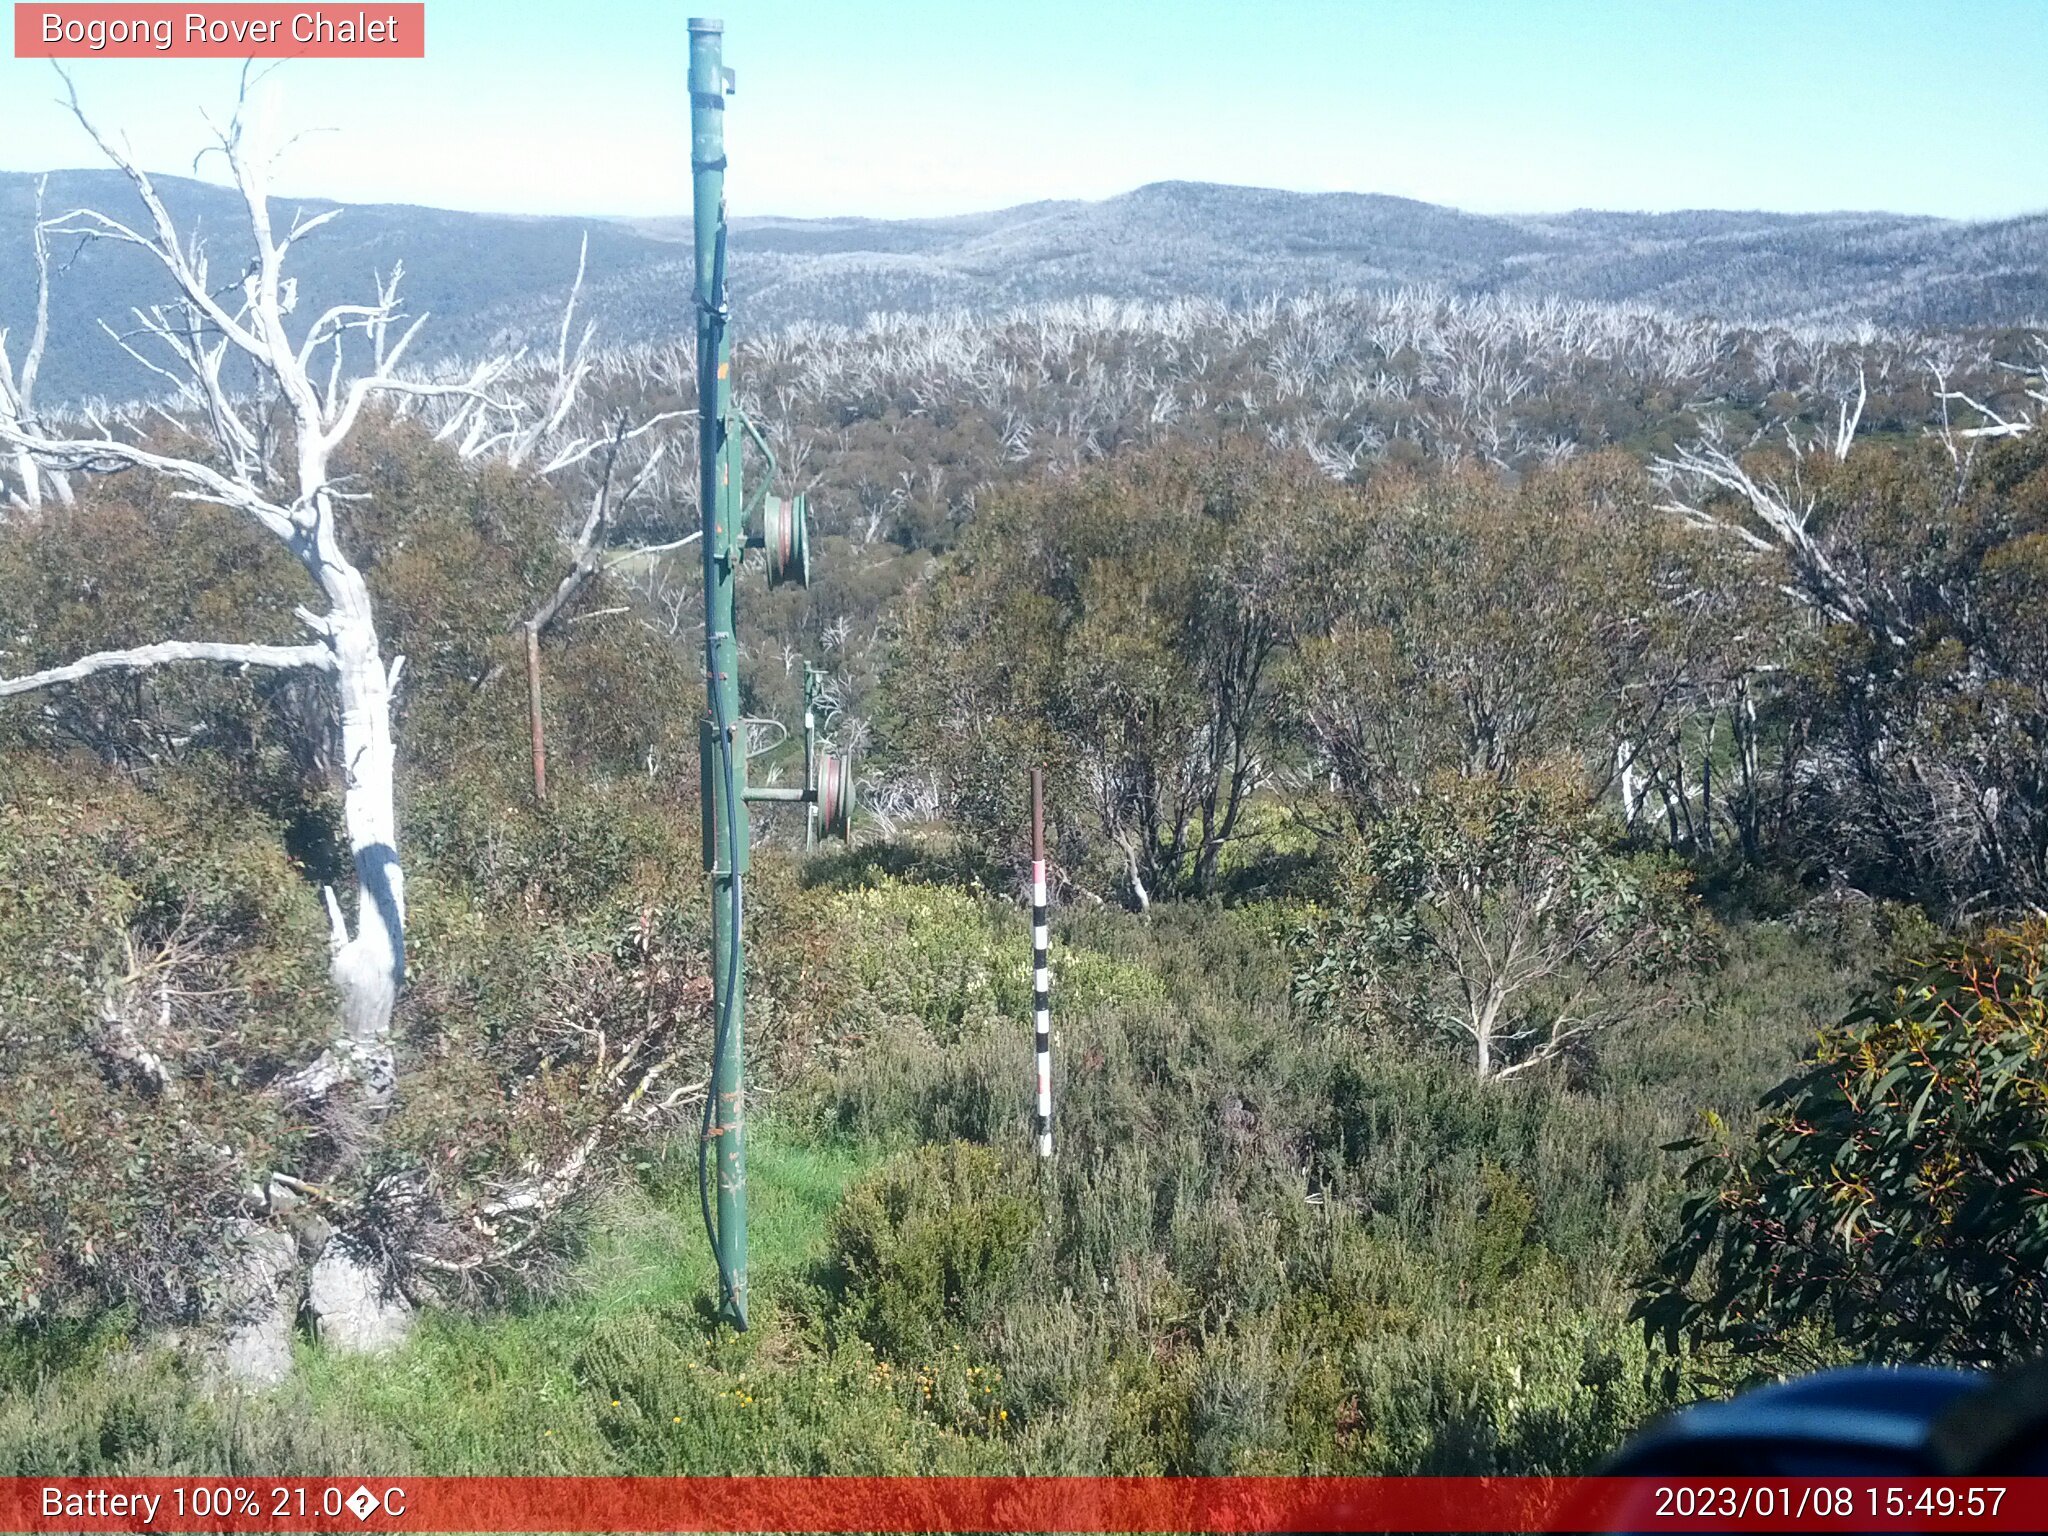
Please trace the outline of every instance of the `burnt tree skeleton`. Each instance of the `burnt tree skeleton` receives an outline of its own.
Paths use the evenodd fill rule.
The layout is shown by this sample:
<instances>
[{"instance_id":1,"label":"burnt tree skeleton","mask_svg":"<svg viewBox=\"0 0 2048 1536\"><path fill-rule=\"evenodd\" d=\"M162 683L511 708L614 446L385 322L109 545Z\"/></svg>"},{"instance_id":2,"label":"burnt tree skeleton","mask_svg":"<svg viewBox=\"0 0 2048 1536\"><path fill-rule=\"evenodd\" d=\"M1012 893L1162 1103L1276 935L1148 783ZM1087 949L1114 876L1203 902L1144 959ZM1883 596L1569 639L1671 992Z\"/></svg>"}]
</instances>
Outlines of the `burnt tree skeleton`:
<instances>
[{"instance_id":1,"label":"burnt tree skeleton","mask_svg":"<svg viewBox=\"0 0 2048 1536\"><path fill-rule=\"evenodd\" d=\"M695 410L660 411L635 424L626 413L615 414L600 431L585 433L571 430L579 415L582 389L594 369L589 350L595 327L587 323L572 346L575 313L587 273L588 235L581 242L577 270L564 309L544 402L531 425L522 427L516 419L502 432L484 435L480 426L492 418L488 401L460 401L438 435L447 440L469 418L462 455L469 459L496 457L512 468L531 463L540 479L575 468L587 468L593 482L586 516L574 537L563 536L571 566L537 610L523 619L534 790L536 800L546 800L546 750L542 708L541 640L591 580L635 559L656 557L685 547L701 537L701 529L671 541L616 552L610 544L618 519L651 487L658 487L671 444L657 439L635 469L623 461L628 449L672 422L695 417Z\"/></svg>"},{"instance_id":2,"label":"burnt tree skeleton","mask_svg":"<svg viewBox=\"0 0 2048 1536\"><path fill-rule=\"evenodd\" d=\"M38 233L116 242L145 252L176 289L174 300L134 311L135 331L113 339L172 386L165 417L204 442L204 458L144 445L89 421L78 431L45 424L26 411L0 412L0 443L43 477L133 471L171 482L179 498L242 512L287 547L325 600L322 611L301 605L295 614L311 639L297 646L175 640L106 651L0 682L0 698L19 696L100 673L196 662L312 671L329 679L341 728L344 821L356 886L353 925L334 889L323 889L339 1018L319 1057L282 1082L287 1096L310 1104L351 1083L374 1121L391 1105L396 1078L391 1016L405 976L405 878L396 826L392 701L405 658L386 656L368 583L344 547L338 512L349 498L330 466L374 398L482 398L502 363L486 363L463 381L428 382L396 373L425 316L401 324L397 272L379 282L375 303L334 305L312 320L296 343L286 327L299 296L284 267L291 248L340 213L297 214L282 234L274 223L266 181L275 157L249 121L250 79L246 70L234 114L216 139L246 210L254 257L236 283L219 283L198 240L183 237L149 176L91 122L66 76L66 104L108 160L125 175L147 216L135 224L83 207L40 222ZM243 1261L224 1255L232 1289L247 1289L257 1316L237 1322L227 1346L230 1373L273 1380L290 1362L279 1319L295 1307L280 1276L269 1274L275 1245L254 1230ZM403 1328L403 1311L379 1299L375 1273L339 1250L314 1264L312 1290L348 1294L360 1337L338 1330L336 1342L374 1346ZM367 343L368 367L351 375L343 366L344 339ZM255 378L253 393L231 388L237 369ZM273 431L268 415L280 407L289 430Z\"/></svg>"},{"instance_id":3,"label":"burnt tree skeleton","mask_svg":"<svg viewBox=\"0 0 2048 1536\"><path fill-rule=\"evenodd\" d=\"M41 177L36 184L31 240L36 273L34 318L18 369L10 359L7 333L0 329L0 422L10 422L29 430L36 430L35 390L48 339L50 256L49 232L42 218L47 177ZM29 451L17 447L14 452L16 487L10 490L0 486L0 505L31 514L41 508L45 483L60 502L68 505L72 497L68 481L61 473L44 471Z\"/></svg>"},{"instance_id":4,"label":"burnt tree skeleton","mask_svg":"<svg viewBox=\"0 0 2048 1536\"><path fill-rule=\"evenodd\" d=\"M96 654L75 663L0 682L0 695L17 695L94 672L198 661L317 670L332 678L341 721L345 818L357 887L353 932L334 891L327 888L333 976L343 1003L339 1032L320 1059L301 1074L296 1085L307 1096L321 1095L349 1076L359 1076L373 1108L389 1103L391 1088L390 1016L404 973L405 898L394 807L391 701L404 658L386 659L367 582L342 545L337 513L346 497L330 465L374 396L481 395L495 364L461 384L402 379L395 371L426 317L418 316L401 330L396 274L381 283L376 303L335 305L313 320L296 345L286 328L297 290L282 269L292 246L338 215L339 210L297 216L281 236L273 223L266 179L274 158L247 124L247 74L235 114L217 141L245 205L256 254L231 301L212 278L203 246L183 239L149 176L92 124L66 77L68 106L108 160L125 174L149 217L141 228L94 209L77 209L47 221L45 231L136 246L151 257L178 290L175 302L137 311L138 334L171 354L172 366L150 365L177 386L173 401L219 456L221 467L103 435L66 435L17 418L0 418L0 440L47 472L143 471L180 484L179 497L242 511L286 545L321 591L326 611L296 610L312 641L295 647L173 641ZM291 427L288 468L277 464L285 449L257 419L262 403L230 392L229 361L248 367L284 408ZM369 371L343 379L342 339L353 331L368 338L373 356ZM315 360L325 348L333 354L324 383L315 383ZM143 355L132 340L117 338L132 355Z\"/></svg>"},{"instance_id":5,"label":"burnt tree skeleton","mask_svg":"<svg viewBox=\"0 0 2048 1536\"><path fill-rule=\"evenodd\" d=\"M284 267L293 245L341 214L334 208L274 224L266 182L273 163L245 69L233 116L216 137L247 215L254 258L235 279L210 276L204 246L181 235L148 175L92 125L66 77L68 108L137 194L145 216L126 222L91 208L36 221L40 273L52 235L138 247L171 282L174 298L133 312L131 329L100 328L164 387L143 409L178 436L153 441L135 423L141 413L41 419L24 407L45 344L41 324L0 408L0 496L25 513L31 486L69 502L67 474L132 473L168 482L177 498L243 513L292 552L326 601L294 610L309 639L297 645L171 639L98 652L0 681L0 702L85 678L190 663L305 671L333 688L345 775L343 813L356 883L353 920L333 888L323 889L339 1018L316 1058L270 1090L305 1111L330 1103L347 1124L375 1136L395 1094L392 1012L406 976L405 875L397 833L392 702L405 659L387 655L367 580L345 549L338 516L354 494L329 466L371 405L395 421L411 415L464 462L496 461L538 478L586 465L597 491L570 552L573 571L539 619L557 623L577 584L625 560L691 542L620 552L607 539L613 517L652 484L671 455L657 441L643 463L620 455L683 411L597 425L583 397L589 340L570 346L581 262L551 366L507 355L426 375L399 371L426 318L401 313L398 268L377 279L375 303L332 305L295 336L285 330L301 296ZM530 1157L400 1244L374 1227L327 1238L337 1199L369 1211L402 1207L431 1193L414 1168L381 1175L360 1202L279 1167L243 1191L250 1213L225 1223L220 1256L226 1371L245 1380L274 1381L289 1369L291 1322L305 1299L324 1339L343 1348L378 1349L404 1336L421 1276L459 1283L499 1267L517 1268L543 1227L594 1170L597 1149L620 1126L659 1121L704 1092L704 1084L671 1082L685 1044L672 1021L651 1020L628 1040L597 1039L599 1119L564 1156L548 1164ZM147 1092L175 1097L179 1083L128 1027L148 983L164 1007L177 999L175 954L131 961L95 1047L115 1071ZM304 1266L278 1220L310 1237L319 1255ZM33 468L15 489L14 464Z\"/></svg>"}]
</instances>

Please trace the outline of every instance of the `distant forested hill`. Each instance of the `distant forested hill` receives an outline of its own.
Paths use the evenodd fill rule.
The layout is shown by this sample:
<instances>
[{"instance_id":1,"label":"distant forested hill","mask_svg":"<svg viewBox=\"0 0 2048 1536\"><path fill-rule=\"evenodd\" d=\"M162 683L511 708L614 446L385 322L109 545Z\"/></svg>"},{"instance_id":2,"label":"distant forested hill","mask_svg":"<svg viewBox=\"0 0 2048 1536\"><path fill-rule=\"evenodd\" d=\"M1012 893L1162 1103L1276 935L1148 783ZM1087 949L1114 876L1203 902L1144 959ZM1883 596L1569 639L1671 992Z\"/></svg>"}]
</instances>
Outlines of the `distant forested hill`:
<instances>
[{"instance_id":1,"label":"distant forested hill","mask_svg":"<svg viewBox=\"0 0 2048 1536\"><path fill-rule=\"evenodd\" d=\"M1506 292L1631 302L1730 320L1870 320L1893 325L2008 323L2048 312L2042 217L1979 225L1872 212L1808 215L1700 211L1657 215L1585 212L1542 217L1487 217L1405 199L1348 194L1315 195L1188 183L1162 183L1098 203L1039 204L948 222L741 220L735 235L735 267L771 314L851 319L865 308L980 307L1093 292L1149 298L1188 294L1231 299L1325 287L1429 284L1468 294Z\"/></svg>"},{"instance_id":2,"label":"distant forested hill","mask_svg":"<svg viewBox=\"0 0 2048 1536\"><path fill-rule=\"evenodd\" d=\"M1490 217L1393 197L1160 182L1102 202L1049 202L942 220L752 218L735 221L733 287L749 330L807 320L855 324L874 310L989 309L1084 294L1153 298L1189 295L1234 300L1326 288L1432 285L1457 293L1513 293L1628 302L1725 319L1928 326L2026 323L2048 313L2048 215L1977 224L1880 213L1796 215L1703 211L1652 215L1585 211L1549 216ZM304 251L305 303L360 296L369 276L403 258L414 306L435 312L421 359L549 338L588 231L592 310L608 343L668 338L687 328L687 219L615 221L477 215L399 205L353 206ZM46 399L143 392L147 380L96 327L109 289L138 301L154 294L134 253L104 246L84 251L56 285ZM19 331L28 318L31 176L0 173L0 324ZM204 182L162 178L172 210L222 234L214 271L231 280L241 256L230 193ZM114 172L54 172L49 209L89 204L124 217L139 213L131 191Z\"/></svg>"},{"instance_id":3,"label":"distant forested hill","mask_svg":"<svg viewBox=\"0 0 2048 1536\"><path fill-rule=\"evenodd\" d=\"M487 216L400 205L350 205L342 217L293 250L290 267L300 275L299 311L309 317L332 303L371 298L375 276L403 261L412 311L433 313L420 338L421 359L477 352L525 326L559 322L559 302L575 274L581 236L589 230L591 272L648 274L677 258L678 247L608 222ZM157 268L141 253L113 242L59 239L54 256L50 349L42 380L45 404L97 393L124 396L150 391L149 375L125 358L98 321L122 328L129 305L161 301L167 294ZM205 237L216 286L233 288L250 251L239 195L224 187L181 177L154 178L178 226ZM0 327L25 338L32 310L34 272L30 244L36 177L0 172ZM146 229L144 209L123 176L112 170L52 172L46 189L45 216L87 206ZM288 223L291 209L330 209L330 202L279 200L276 218Z\"/></svg>"}]
</instances>

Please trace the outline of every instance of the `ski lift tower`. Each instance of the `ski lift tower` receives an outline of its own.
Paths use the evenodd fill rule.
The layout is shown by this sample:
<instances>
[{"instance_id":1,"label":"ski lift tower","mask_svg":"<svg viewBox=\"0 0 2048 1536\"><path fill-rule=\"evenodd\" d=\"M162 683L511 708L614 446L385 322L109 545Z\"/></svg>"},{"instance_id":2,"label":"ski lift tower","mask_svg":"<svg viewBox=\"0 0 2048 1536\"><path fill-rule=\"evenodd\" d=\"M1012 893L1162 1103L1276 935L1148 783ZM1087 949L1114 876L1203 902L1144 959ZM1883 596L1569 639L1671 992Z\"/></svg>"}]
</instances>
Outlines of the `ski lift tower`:
<instances>
[{"instance_id":1,"label":"ski lift tower","mask_svg":"<svg viewBox=\"0 0 2048 1536\"><path fill-rule=\"evenodd\" d=\"M775 497L777 465L765 437L733 409L725 195L724 111L736 79L722 63L723 21L695 17L688 21L694 227L694 294L705 617L707 716L699 724L704 859L712 895L713 1063L701 1129L699 1177L704 1220L718 1266L718 1315L740 1330L747 1326L744 1022L743 885L750 864L750 802L804 803L819 835L847 838L851 811L851 764L842 756L817 751L815 731L806 729L803 788L749 787L746 782L747 740L740 696L734 593L748 548L763 549L768 584L809 583L807 512L804 496ZM743 491L745 445L750 441L765 464L761 495L748 504Z\"/></svg>"}]
</instances>

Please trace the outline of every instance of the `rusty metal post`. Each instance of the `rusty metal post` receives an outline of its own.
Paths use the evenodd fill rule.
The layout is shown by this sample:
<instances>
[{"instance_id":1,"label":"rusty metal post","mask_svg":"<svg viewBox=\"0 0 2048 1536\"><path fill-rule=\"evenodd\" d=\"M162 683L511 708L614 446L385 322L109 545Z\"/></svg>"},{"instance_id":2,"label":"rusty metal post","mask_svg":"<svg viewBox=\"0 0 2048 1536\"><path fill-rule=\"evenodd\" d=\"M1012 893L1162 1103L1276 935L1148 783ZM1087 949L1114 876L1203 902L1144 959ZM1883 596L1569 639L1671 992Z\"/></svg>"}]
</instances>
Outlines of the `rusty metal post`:
<instances>
[{"instance_id":1,"label":"rusty metal post","mask_svg":"<svg viewBox=\"0 0 2048 1536\"><path fill-rule=\"evenodd\" d=\"M546 754L542 708L541 668L538 630L532 623L524 626L534 792L537 801L544 802L547 798L546 775Z\"/></svg>"}]
</instances>

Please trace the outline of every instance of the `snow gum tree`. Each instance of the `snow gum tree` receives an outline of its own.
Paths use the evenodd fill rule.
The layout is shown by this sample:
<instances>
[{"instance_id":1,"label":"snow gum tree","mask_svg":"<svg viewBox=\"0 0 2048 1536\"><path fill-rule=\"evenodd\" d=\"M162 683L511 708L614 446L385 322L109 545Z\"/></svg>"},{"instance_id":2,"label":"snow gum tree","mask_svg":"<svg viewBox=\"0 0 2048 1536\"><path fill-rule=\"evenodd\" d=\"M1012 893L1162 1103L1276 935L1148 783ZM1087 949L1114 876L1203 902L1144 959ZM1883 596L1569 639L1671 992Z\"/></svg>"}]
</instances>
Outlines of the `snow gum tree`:
<instances>
[{"instance_id":1,"label":"snow gum tree","mask_svg":"<svg viewBox=\"0 0 2048 1536\"><path fill-rule=\"evenodd\" d=\"M1638 1017L1655 987L1705 956L1710 941L1683 871L1663 858L1618 849L1575 775L1537 769L1511 782L1442 774L1370 830L1347 856L1334 903L1316 912L1296 935L1295 999L1314 1019L1415 1040L1448 1039L1467 1052L1478 1081L1500 1082L1588 1051L1599 1036Z\"/></svg>"}]
</instances>

